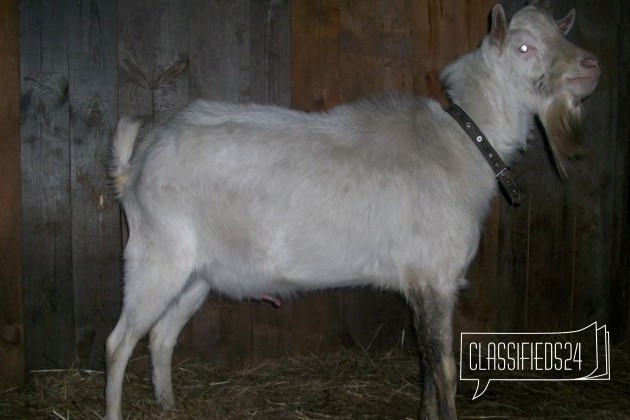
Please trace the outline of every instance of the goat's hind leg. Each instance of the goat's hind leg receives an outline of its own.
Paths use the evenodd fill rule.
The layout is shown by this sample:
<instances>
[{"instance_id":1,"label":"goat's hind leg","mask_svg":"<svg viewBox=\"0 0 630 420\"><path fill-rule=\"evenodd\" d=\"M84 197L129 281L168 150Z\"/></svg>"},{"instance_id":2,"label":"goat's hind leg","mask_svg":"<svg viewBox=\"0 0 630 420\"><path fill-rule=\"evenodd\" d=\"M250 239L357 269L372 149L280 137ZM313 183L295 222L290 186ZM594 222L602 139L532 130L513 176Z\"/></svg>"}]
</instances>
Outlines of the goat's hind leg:
<instances>
[{"instance_id":1,"label":"goat's hind leg","mask_svg":"<svg viewBox=\"0 0 630 420\"><path fill-rule=\"evenodd\" d=\"M456 370L454 358L452 352L452 314L455 298L454 293L447 293L441 292L430 286L424 285L417 285L407 292L407 297L413 309L414 315L414 325L418 341L422 383L422 403L420 411L420 419L456 419L455 401L456 387Z\"/></svg>"},{"instance_id":2,"label":"goat's hind leg","mask_svg":"<svg viewBox=\"0 0 630 420\"><path fill-rule=\"evenodd\" d=\"M175 301L183 288L190 274L190 270L186 270L182 267L175 265L168 267L158 264L154 260L143 262L129 257L127 262L125 280L125 290L122 313L116 326L108 338L106 344L107 372L106 395L106 420L122 419L121 404L123 379L125 370L135 345L149 330L165 312L168 307Z\"/></svg>"},{"instance_id":3,"label":"goat's hind leg","mask_svg":"<svg viewBox=\"0 0 630 420\"><path fill-rule=\"evenodd\" d=\"M206 298L210 287L204 279L194 278L179 298L168 309L151 330L149 343L152 365L152 377L156 401L163 409L168 410L175 408L175 400L172 385L172 358L173 350L182 329Z\"/></svg>"}]
</instances>

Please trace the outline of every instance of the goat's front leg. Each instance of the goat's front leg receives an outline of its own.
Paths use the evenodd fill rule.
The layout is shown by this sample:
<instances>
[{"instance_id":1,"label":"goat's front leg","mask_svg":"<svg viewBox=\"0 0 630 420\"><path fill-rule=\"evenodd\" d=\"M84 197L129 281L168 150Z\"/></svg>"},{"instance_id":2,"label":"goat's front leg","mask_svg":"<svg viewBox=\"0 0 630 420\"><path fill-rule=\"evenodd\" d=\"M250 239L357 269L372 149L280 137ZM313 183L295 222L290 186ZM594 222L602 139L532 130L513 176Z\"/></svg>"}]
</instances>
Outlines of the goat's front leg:
<instances>
[{"instance_id":1,"label":"goat's front leg","mask_svg":"<svg viewBox=\"0 0 630 420\"><path fill-rule=\"evenodd\" d=\"M422 383L422 403L420 411L420 419L456 419L455 397L456 393L456 368L452 350L452 315L455 298L455 291L442 292L431 286L415 284L412 289L407 291L407 297L413 309L414 315L414 325L418 341Z\"/></svg>"}]
</instances>

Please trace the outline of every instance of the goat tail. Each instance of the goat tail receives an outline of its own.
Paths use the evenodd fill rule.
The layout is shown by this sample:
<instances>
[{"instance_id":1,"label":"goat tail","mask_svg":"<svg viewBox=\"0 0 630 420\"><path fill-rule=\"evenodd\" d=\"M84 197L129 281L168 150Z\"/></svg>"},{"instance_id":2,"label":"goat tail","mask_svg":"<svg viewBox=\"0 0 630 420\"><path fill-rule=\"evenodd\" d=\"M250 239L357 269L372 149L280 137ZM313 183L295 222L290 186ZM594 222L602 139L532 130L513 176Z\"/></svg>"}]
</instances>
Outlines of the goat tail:
<instances>
[{"instance_id":1,"label":"goat tail","mask_svg":"<svg viewBox=\"0 0 630 420\"><path fill-rule=\"evenodd\" d=\"M131 171L131 167L130 163L137 137L142 124L140 120L128 117L122 117L119 122L111 145L108 172L111 187L113 194L117 199L121 198L129 182Z\"/></svg>"}]
</instances>

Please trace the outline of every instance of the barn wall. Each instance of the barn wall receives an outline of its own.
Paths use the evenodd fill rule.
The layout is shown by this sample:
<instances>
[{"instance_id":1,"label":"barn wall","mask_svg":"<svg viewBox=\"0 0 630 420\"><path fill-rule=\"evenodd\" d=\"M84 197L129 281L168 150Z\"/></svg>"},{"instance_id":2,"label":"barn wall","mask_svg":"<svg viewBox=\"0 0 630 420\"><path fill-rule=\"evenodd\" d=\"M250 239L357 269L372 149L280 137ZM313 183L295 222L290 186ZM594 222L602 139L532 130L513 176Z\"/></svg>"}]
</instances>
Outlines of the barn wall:
<instances>
[{"instance_id":1,"label":"barn wall","mask_svg":"<svg viewBox=\"0 0 630 420\"><path fill-rule=\"evenodd\" d=\"M49 1L40 3L21 2L21 116L22 220L23 268L22 272L25 320L25 343L27 367L59 367L73 363L74 348L67 343L74 343L74 310L71 243L71 220L69 158L68 62L67 45L68 28L66 3Z\"/></svg>"},{"instance_id":2,"label":"barn wall","mask_svg":"<svg viewBox=\"0 0 630 420\"><path fill-rule=\"evenodd\" d=\"M119 114L143 114L151 124L165 119L184 104L197 97L243 102L254 101L316 111L387 89L431 96L443 101L437 76L443 65L476 46L488 27L488 15L495 1L449 0L301 0L261 1L141 0L123 1L21 1L21 112L22 276L26 369L74 367L103 368L103 342L117 319L121 304L120 257L126 234L119 207L108 197L103 167L109 138ZM456 318L457 331L529 331L579 328L594 320L610 324L613 341L628 335L628 247L628 125L627 116L628 6L622 1L559 0L553 3L558 17L576 6L579 18L569 38L594 52L601 59L604 73L600 87L587 102L586 158L577 164L569 181L560 182L539 133L534 133L529 151L513 168L527 198L519 209L509 208L500 196L494 201L477 257L469 272L470 287L463 291ZM256 302L235 303L212 295L181 334L175 358L202 357L224 367L237 368L286 354L329 351L356 344L376 351L412 343L408 310L399 296L367 290L336 290L297 298L278 309ZM503 1L509 15L525 1Z\"/></svg>"},{"instance_id":3,"label":"barn wall","mask_svg":"<svg viewBox=\"0 0 630 420\"><path fill-rule=\"evenodd\" d=\"M630 2L622 2L620 6L617 42L619 46L616 87L617 117L616 153L614 157L615 212L613 222L614 239L613 248L615 255L613 270L613 286L611 290L611 303L614 309L610 319L614 319L619 339L630 339L630 246L627 242L630 238L630 119L627 111L630 107Z\"/></svg>"},{"instance_id":4,"label":"barn wall","mask_svg":"<svg viewBox=\"0 0 630 420\"><path fill-rule=\"evenodd\" d=\"M120 217L118 207L108 196L103 164L112 130L117 119L116 68L116 2L23 1L21 5L21 105L22 109L21 132L23 231L23 280L27 367L32 368L53 368L102 365L103 337L111 328L111 320L117 316L120 288L116 280L120 275Z\"/></svg>"},{"instance_id":5,"label":"barn wall","mask_svg":"<svg viewBox=\"0 0 630 420\"><path fill-rule=\"evenodd\" d=\"M21 235L20 212L20 153L19 130L19 40L19 27L18 0L0 1L0 92L0 156L2 156L0 166L0 385L0 389L18 386L23 383L24 357L23 324L21 293Z\"/></svg>"},{"instance_id":6,"label":"barn wall","mask_svg":"<svg viewBox=\"0 0 630 420\"><path fill-rule=\"evenodd\" d=\"M612 340L621 340L627 332L616 315L612 297L618 285L626 283L627 274L619 268L627 266L627 249L618 241L627 236L627 130L622 138L618 133L618 124L627 118L618 104L620 83L625 84L619 51L623 49L620 33L627 24L627 16L621 13L622 2L557 1L553 3L557 17L564 16L572 7L577 9L577 21L568 37L572 41L595 53L599 58L603 71L599 86L590 98L584 102L586 118L584 144L586 151L584 158L574 166L569 179L562 182L555 171L540 133L535 131L527 153L513 167L527 195L524 205L517 209L501 207L497 264L498 275L497 316L499 330L565 330L583 327L596 320L613 328ZM515 11L519 2L507 2L507 11Z\"/></svg>"}]
</instances>

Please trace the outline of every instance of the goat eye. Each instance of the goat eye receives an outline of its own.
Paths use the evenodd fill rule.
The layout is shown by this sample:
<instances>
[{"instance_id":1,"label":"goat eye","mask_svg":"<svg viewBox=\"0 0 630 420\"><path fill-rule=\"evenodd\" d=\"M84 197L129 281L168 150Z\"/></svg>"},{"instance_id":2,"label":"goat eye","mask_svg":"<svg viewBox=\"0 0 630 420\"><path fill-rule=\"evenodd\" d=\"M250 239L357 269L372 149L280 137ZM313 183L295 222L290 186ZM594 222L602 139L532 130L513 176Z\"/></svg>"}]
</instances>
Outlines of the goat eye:
<instances>
[{"instance_id":1,"label":"goat eye","mask_svg":"<svg viewBox=\"0 0 630 420\"><path fill-rule=\"evenodd\" d=\"M520 53L526 53L530 50L530 46L525 44L523 45L521 45L518 49Z\"/></svg>"}]
</instances>

